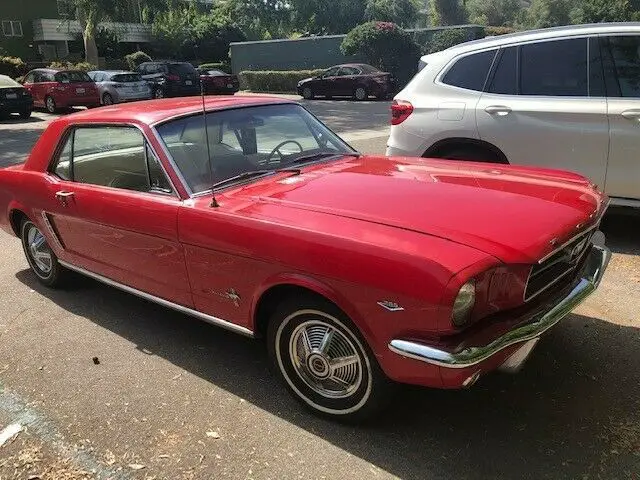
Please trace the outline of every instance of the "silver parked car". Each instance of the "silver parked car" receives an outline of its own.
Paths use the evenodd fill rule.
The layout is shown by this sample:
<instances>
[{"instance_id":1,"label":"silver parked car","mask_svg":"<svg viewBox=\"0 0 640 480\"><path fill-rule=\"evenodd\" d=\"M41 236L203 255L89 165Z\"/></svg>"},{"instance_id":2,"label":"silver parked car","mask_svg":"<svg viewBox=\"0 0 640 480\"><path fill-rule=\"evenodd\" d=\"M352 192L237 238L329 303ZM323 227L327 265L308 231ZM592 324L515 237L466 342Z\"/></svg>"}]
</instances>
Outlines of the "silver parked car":
<instances>
[{"instance_id":1,"label":"silver parked car","mask_svg":"<svg viewBox=\"0 0 640 480\"><path fill-rule=\"evenodd\" d=\"M612 204L640 206L640 58L640 22L562 27L513 34L470 42L421 58L419 71L409 84L396 96L392 108L392 125L386 151L389 156L405 155L541 166L576 171L588 177L612 198Z\"/></svg>"},{"instance_id":2,"label":"silver parked car","mask_svg":"<svg viewBox=\"0 0 640 480\"><path fill-rule=\"evenodd\" d=\"M87 73L93 79L97 86L100 94L101 102L104 105L131 101L152 99L152 92L148 83L143 79L139 73L128 71L92 71Z\"/></svg>"}]
</instances>

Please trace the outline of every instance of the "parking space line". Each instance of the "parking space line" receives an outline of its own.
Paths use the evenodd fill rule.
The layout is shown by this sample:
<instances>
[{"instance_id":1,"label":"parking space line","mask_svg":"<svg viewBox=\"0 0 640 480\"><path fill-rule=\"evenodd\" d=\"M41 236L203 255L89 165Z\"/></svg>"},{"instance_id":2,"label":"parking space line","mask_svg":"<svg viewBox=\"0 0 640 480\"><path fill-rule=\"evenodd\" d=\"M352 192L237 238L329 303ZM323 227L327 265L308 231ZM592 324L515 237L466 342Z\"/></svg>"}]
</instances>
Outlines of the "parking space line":
<instances>
[{"instance_id":1,"label":"parking space line","mask_svg":"<svg viewBox=\"0 0 640 480\"><path fill-rule=\"evenodd\" d=\"M80 449L65 442L63 436L52 423L45 419L42 414L27 404L19 395L9 392L0 385L0 409L11 418L10 422L25 427L42 441L52 447L61 455L70 460L82 469L93 473L97 480L128 480L133 478L123 472L112 469L100 463L95 457Z\"/></svg>"}]
</instances>

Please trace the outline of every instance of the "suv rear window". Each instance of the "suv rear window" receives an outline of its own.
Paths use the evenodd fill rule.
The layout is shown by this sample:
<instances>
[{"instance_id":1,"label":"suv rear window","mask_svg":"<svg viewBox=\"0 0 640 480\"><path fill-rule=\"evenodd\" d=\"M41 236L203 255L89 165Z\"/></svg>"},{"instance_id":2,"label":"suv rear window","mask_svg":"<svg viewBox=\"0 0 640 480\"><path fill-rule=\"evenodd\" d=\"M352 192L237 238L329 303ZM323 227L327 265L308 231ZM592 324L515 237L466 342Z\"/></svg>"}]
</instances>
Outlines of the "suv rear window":
<instances>
[{"instance_id":1,"label":"suv rear window","mask_svg":"<svg viewBox=\"0 0 640 480\"><path fill-rule=\"evenodd\" d=\"M131 73L133 74L118 74L111 76L111 80L115 82L120 82L124 83L129 82L137 82L142 80L142 78L140 74L135 74Z\"/></svg>"},{"instance_id":2,"label":"suv rear window","mask_svg":"<svg viewBox=\"0 0 640 480\"><path fill-rule=\"evenodd\" d=\"M482 91L497 50L491 50L466 56L458 60L447 72L442 80L444 84L475 91Z\"/></svg>"},{"instance_id":3,"label":"suv rear window","mask_svg":"<svg viewBox=\"0 0 640 480\"><path fill-rule=\"evenodd\" d=\"M92 80L87 73L79 71L71 71L69 72L59 72L55 74L54 79L56 82L67 83L88 82L92 82Z\"/></svg>"},{"instance_id":4,"label":"suv rear window","mask_svg":"<svg viewBox=\"0 0 640 480\"><path fill-rule=\"evenodd\" d=\"M172 64L169 64L169 73L179 75L196 75L196 70L191 64L187 63L176 63Z\"/></svg>"}]
</instances>

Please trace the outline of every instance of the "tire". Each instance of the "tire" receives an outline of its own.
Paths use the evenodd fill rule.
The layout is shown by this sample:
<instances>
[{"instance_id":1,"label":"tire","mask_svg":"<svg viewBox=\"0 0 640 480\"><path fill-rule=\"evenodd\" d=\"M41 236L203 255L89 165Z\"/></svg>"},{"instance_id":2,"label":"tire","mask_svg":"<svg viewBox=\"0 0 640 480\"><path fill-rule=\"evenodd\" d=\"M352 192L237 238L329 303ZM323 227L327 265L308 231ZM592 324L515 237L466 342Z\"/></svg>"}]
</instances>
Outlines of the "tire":
<instances>
[{"instance_id":1,"label":"tire","mask_svg":"<svg viewBox=\"0 0 640 480\"><path fill-rule=\"evenodd\" d=\"M50 96L46 96L45 99L45 109L46 109L48 113L55 114L58 110L54 98Z\"/></svg>"},{"instance_id":2,"label":"tire","mask_svg":"<svg viewBox=\"0 0 640 480\"><path fill-rule=\"evenodd\" d=\"M302 97L307 100L312 100L314 97L315 96L312 89L309 87L304 87L302 91Z\"/></svg>"},{"instance_id":3,"label":"tire","mask_svg":"<svg viewBox=\"0 0 640 480\"><path fill-rule=\"evenodd\" d=\"M104 93L102 99L102 104L105 105L105 106L114 104L113 97L108 93Z\"/></svg>"},{"instance_id":4,"label":"tire","mask_svg":"<svg viewBox=\"0 0 640 480\"><path fill-rule=\"evenodd\" d=\"M30 118L32 114L32 110L30 109L25 109L19 112L20 119L25 119L25 120Z\"/></svg>"},{"instance_id":5,"label":"tire","mask_svg":"<svg viewBox=\"0 0 640 480\"><path fill-rule=\"evenodd\" d=\"M165 98L164 90L161 88L159 87L155 89L153 93L153 98L156 99L160 99Z\"/></svg>"},{"instance_id":6,"label":"tire","mask_svg":"<svg viewBox=\"0 0 640 480\"><path fill-rule=\"evenodd\" d=\"M362 422L370 419L387 405L393 388L392 382L384 375L373 354L358 330L346 315L329 302L310 296L283 301L270 320L267 332L267 346L272 367L281 378L294 398L317 415L345 422ZM338 358L348 359L349 363L341 366L332 365Z\"/></svg>"},{"instance_id":7,"label":"tire","mask_svg":"<svg viewBox=\"0 0 640 480\"><path fill-rule=\"evenodd\" d=\"M368 97L368 93L365 87L361 86L355 89L353 95L355 99L359 101L363 101L367 99Z\"/></svg>"},{"instance_id":8,"label":"tire","mask_svg":"<svg viewBox=\"0 0 640 480\"><path fill-rule=\"evenodd\" d=\"M40 283L50 288L55 288L61 286L67 278L69 272L58 261L57 257L48 245L46 238L34 223L29 220L24 220L20 230L23 249L31 270L36 276Z\"/></svg>"},{"instance_id":9,"label":"tire","mask_svg":"<svg viewBox=\"0 0 640 480\"><path fill-rule=\"evenodd\" d=\"M452 147L435 156L438 158L461 161L487 162L490 163L503 163L505 162L494 153L484 148L469 146L462 146L458 147Z\"/></svg>"}]
</instances>

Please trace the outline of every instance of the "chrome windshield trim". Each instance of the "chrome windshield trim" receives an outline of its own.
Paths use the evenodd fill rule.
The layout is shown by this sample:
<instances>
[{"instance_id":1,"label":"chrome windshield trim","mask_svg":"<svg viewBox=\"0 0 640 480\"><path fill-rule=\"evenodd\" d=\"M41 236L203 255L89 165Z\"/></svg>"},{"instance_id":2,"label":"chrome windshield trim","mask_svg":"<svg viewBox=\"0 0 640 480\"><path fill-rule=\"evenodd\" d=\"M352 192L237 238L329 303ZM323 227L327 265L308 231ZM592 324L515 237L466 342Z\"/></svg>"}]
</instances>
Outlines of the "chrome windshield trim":
<instances>
[{"instance_id":1,"label":"chrome windshield trim","mask_svg":"<svg viewBox=\"0 0 640 480\"><path fill-rule=\"evenodd\" d=\"M194 317L211 324L251 338L255 336L253 331L249 329L233 323L192 309L172 302L150 294L120 283L116 281L61 260L58 260L60 264L67 268L106 284L142 298L187 315Z\"/></svg>"},{"instance_id":2,"label":"chrome windshield trim","mask_svg":"<svg viewBox=\"0 0 640 480\"><path fill-rule=\"evenodd\" d=\"M448 351L413 341L401 339L394 339L389 343L388 348L395 353L407 358L418 360L430 364L449 369L460 369L475 366L511 346L523 343L539 337L565 317L597 289L605 272L612 254L607 248L594 245L585 265L581 278L575 287L563 298L559 300L546 311L537 313L525 324L517 327L485 345L473 346L466 346L460 351Z\"/></svg>"},{"instance_id":3,"label":"chrome windshield trim","mask_svg":"<svg viewBox=\"0 0 640 480\"><path fill-rule=\"evenodd\" d=\"M188 184L181 171L177 166L164 141L157 131L155 127L149 127L163 152L177 176L180 182L187 193L189 198L193 196L193 192Z\"/></svg>"}]
</instances>

